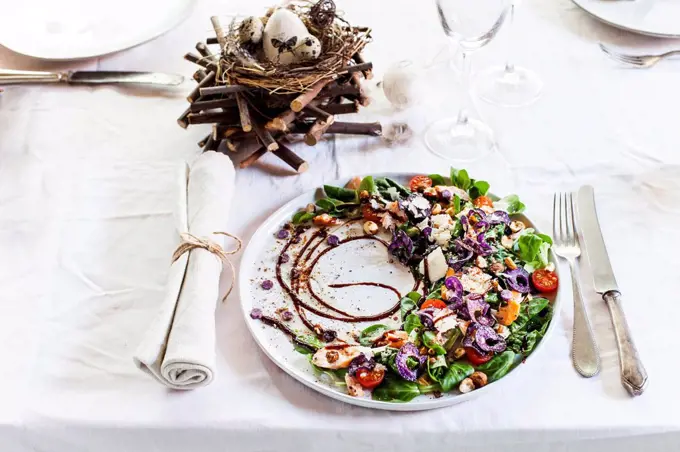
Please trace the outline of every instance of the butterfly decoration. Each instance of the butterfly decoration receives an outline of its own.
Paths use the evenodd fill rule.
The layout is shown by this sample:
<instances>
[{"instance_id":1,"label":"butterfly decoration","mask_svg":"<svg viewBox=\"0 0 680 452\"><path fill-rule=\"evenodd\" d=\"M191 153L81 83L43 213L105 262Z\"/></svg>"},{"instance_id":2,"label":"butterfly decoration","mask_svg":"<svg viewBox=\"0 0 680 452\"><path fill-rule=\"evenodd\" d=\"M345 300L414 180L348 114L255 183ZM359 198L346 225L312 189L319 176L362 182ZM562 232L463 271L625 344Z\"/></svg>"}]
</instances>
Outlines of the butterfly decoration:
<instances>
[{"instance_id":1,"label":"butterfly decoration","mask_svg":"<svg viewBox=\"0 0 680 452\"><path fill-rule=\"evenodd\" d=\"M289 39L285 41L281 41L281 40L274 38L271 39L271 43L274 48L278 49L279 54L283 53L286 51L293 51L295 46L297 43L298 36L294 36Z\"/></svg>"}]
</instances>

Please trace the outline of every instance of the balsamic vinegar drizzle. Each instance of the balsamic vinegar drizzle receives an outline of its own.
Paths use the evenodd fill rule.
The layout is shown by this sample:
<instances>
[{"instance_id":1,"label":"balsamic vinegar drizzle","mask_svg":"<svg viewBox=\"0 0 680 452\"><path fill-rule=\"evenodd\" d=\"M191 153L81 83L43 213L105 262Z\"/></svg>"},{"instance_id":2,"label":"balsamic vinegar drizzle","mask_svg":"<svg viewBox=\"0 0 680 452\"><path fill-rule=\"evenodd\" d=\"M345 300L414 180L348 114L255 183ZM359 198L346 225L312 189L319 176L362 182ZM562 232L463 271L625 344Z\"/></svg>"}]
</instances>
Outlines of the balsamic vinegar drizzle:
<instances>
[{"instance_id":1,"label":"balsamic vinegar drizzle","mask_svg":"<svg viewBox=\"0 0 680 452\"><path fill-rule=\"evenodd\" d=\"M307 317L306 312L311 312L321 317L347 323L353 323L379 320L390 316L399 310L401 295L397 289L389 285L370 281L362 282L329 284L328 287L337 288L356 286L371 286L383 288L392 291L397 297L397 303L387 310L373 315L357 315L346 312L334 306L319 296L313 289L310 276L321 257L330 251L350 242L361 240L372 240L380 243L387 248L390 244L383 239L370 235L365 235L350 237L340 240L336 246L328 246L322 250L312 259L313 255L328 235L328 228L321 228L313 234L296 255L290 273L290 286L284 282L281 267L284 262L282 257L290 248L293 243L298 243L305 229L298 228L282 249L277 259L276 266L276 278L282 288L291 299L296 310L305 326L319 336L323 335L323 329L318 325L313 325ZM316 301L331 312L324 312L301 299L299 295L304 281L307 290ZM281 322L273 323L273 318L267 317L266 323L281 328ZM417 289L419 281L415 278L413 291ZM351 220L344 223L339 227L345 226L357 220ZM290 335L292 331L287 326L284 332Z\"/></svg>"}]
</instances>

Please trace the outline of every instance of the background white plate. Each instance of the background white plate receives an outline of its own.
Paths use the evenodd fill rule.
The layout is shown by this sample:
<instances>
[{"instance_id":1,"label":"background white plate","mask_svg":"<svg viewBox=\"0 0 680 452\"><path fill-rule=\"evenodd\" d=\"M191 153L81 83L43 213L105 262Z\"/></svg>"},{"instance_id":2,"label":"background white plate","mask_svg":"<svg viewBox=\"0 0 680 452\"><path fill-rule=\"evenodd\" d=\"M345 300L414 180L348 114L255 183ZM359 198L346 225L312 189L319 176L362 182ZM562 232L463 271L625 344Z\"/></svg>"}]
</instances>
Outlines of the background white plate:
<instances>
[{"instance_id":1,"label":"background white plate","mask_svg":"<svg viewBox=\"0 0 680 452\"><path fill-rule=\"evenodd\" d=\"M37 58L53 60L64 60L88 58L123 50L154 38L171 29L188 16L196 0L119 0L103 1L81 0L12 0L5 2L0 13L0 44L18 53Z\"/></svg>"},{"instance_id":2,"label":"background white plate","mask_svg":"<svg viewBox=\"0 0 680 452\"><path fill-rule=\"evenodd\" d=\"M571 0L577 5L598 20L618 28L644 35L660 37L680 37L680 1L676 0Z\"/></svg>"},{"instance_id":3,"label":"background white plate","mask_svg":"<svg viewBox=\"0 0 680 452\"><path fill-rule=\"evenodd\" d=\"M275 260L284 242L275 238L275 234L292 216L297 210L316 200L321 193L320 188L306 192L289 202L267 219L253 235L243 255L239 273L239 282L241 305L246 323L254 338L265 354L287 373L310 388L335 399L352 404L372 408L401 411L411 411L431 409L457 404L493 390L533 362L554 329L560 309L558 293L550 297L553 302L554 314L546 335L526 361L499 381L466 394L445 394L439 399L430 396L420 396L408 403L396 403L377 401L367 398L358 398L347 395L343 388L336 389L318 379L305 356L295 351L291 343L283 333L257 320L251 319L249 314L253 308L261 308L265 313L272 314L274 307L291 306L286 295L280 289L275 276ZM398 273L400 265L377 262L381 258L369 249L364 256L359 256L356 249L325 263L333 278L341 274L338 283L354 280L373 280L365 275L380 269L390 283L394 283L394 275ZM372 304L382 304L377 308L373 305L368 312L378 312L395 302L394 296L385 291L375 292L375 288L367 288L364 293L361 287L353 287L352 299L370 300ZM382 174L374 176L388 176L405 184L414 174ZM266 291L259 286L265 278L275 282L274 289ZM347 180L328 182L332 185L343 186ZM401 286L409 288L411 280L401 281ZM361 270L362 276L352 279L357 273L350 270ZM390 276L386 268L392 269L395 273ZM556 262L551 252L550 260ZM380 247L384 255L388 252ZM360 259L362 267L356 262ZM523 218L530 225L530 220Z\"/></svg>"}]
</instances>

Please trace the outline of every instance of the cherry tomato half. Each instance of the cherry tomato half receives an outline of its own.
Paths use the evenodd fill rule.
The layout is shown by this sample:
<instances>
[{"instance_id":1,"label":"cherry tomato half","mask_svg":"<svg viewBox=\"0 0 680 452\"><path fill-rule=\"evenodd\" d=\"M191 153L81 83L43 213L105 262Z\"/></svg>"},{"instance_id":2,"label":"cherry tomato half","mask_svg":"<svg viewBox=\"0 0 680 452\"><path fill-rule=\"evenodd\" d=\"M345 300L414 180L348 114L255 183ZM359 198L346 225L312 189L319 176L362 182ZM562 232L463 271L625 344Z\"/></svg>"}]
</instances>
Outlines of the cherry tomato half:
<instances>
[{"instance_id":1,"label":"cherry tomato half","mask_svg":"<svg viewBox=\"0 0 680 452\"><path fill-rule=\"evenodd\" d=\"M481 206L493 207L493 201L487 196L480 196L473 200L473 205L478 208L483 207Z\"/></svg>"},{"instance_id":2,"label":"cherry tomato half","mask_svg":"<svg viewBox=\"0 0 680 452\"><path fill-rule=\"evenodd\" d=\"M429 299L424 302L420 307L420 309L424 309L432 307L434 308L441 309L446 308L446 304L443 300L439 299Z\"/></svg>"},{"instance_id":3,"label":"cherry tomato half","mask_svg":"<svg viewBox=\"0 0 680 452\"><path fill-rule=\"evenodd\" d=\"M370 389L374 388L380 384L383 380L385 375L385 369L379 369L369 370L362 368L356 371L355 377L358 382L365 388Z\"/></svg>"},{"instance_id":4,"label":"cherry tomato half","mask_svg":"<svg viewBox=\"0 0 680 452\"><path fill-rule=\"evenodd\" d=\"M361 209L362 215L365 220L371 221L375 222L380 225L382 221L382 217L373 209L367 204L362 204Z\"/></svg>"},{"instance_id":5,"label":"cherry tomato half","mask_svg":"<svg viewBox=\"0 0 680 452\"><path fill-rule=\"evenodd\" d=\"M415 192L422 191L427 188L432 187L433 183L432 179L427 176L420 175L413 177L410 181L409 186L411 191Z\"/></svg>"},{"instance_id":6,"label":"cherry tomato half","mask_svg":"<svg viewBox=\"0 0 680 452\"><path fill-rule=\"evenodd\" d=\"M473 348L469 347L465 347L466 355L467 360L469 361L471 365L476 366L488 362L493 356L493 352L486 355L481 354Z\"/></svg>"},{"instance_id":7,"label":"cherry tomato half","mask_svg":"<svg viewBox=\"0 0 680 452\"><path fill-rule=\"evenodd\" d=\"M531 277L533 283L537 290L541 292L546 293L552 292L556 290L558 286L558 276L553 272L549 270L545 269L539 269L534 272Z\"/></svg>"}]
</instances>

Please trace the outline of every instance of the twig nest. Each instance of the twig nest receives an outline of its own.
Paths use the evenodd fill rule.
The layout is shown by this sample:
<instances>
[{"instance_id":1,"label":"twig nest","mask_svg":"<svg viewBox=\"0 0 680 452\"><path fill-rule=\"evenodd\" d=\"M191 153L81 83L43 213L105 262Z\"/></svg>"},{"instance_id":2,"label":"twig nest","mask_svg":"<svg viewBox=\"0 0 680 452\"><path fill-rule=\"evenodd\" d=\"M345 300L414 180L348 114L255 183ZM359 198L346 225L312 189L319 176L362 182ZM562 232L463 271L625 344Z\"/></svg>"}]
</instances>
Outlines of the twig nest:
<instances>
[{"instance_id":1,"label":"twig nest","mask_svg":"<svg viewBox=\"0 0 680 452\"><path fill-rule=\"evenodd\" d=\"M317 27L322 28L330 26L333 22L336 16L336 6L333 0L320 0L311 8L310 15L312 21Z\"/></svg>"},{"instance_id":2,"label":"twig nest","mask_svg":"<svg viewBox=\"0 0 680 452\"><path fill-rule=\"evenodd\" d=\"M321 54L321 44L318 39L310 34L301 19L292 11L285 9L277 9L268 20L263 33L263 48L265 56L270 62L281 65L288 65L316 58Z\"/></svg>"},{"instance_id":3,"label":"twig nest","mask_svg":"<svg viewBox=\"0 0 680 452\"><path fill-rule=\"evenodd\" d=\"M242 21L239 27L239 34L240 42L243 44L249 43L256 44L260 43L262 40L264 29L264 25L261 19L257 17L251 16Z\"/></svg>"}]
</instances>

